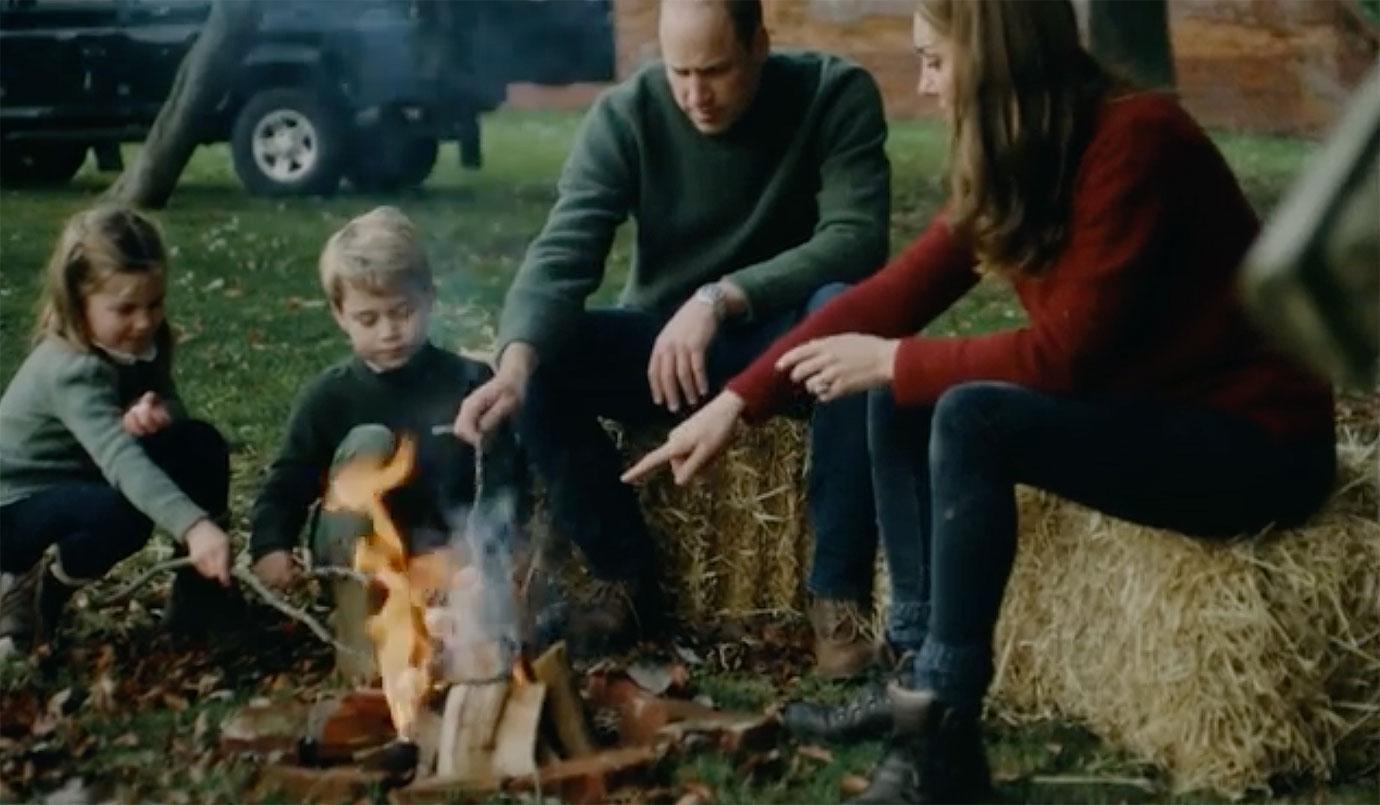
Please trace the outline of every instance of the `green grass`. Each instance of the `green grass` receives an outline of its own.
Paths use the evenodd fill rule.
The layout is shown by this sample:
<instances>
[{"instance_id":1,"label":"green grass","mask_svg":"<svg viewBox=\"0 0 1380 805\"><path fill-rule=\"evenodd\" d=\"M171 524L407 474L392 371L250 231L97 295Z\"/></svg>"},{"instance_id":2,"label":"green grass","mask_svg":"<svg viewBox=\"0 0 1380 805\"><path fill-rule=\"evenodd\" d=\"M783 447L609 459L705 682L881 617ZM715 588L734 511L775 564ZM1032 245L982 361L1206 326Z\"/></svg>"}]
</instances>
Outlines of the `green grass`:
<instances>
[{"instance_id":1,"label":"green grass","mask_svg":"<svg viewBox=\"0 0 1380 805\"><path fill-rule=\"evenodd\" d=\"M195 411L217 423L233 442L233 499L239 527L299 384L346 352L318 292L315 259L326 236L345 220L380 203L395 204L425 230L440 289L436 337L451 347L485 344L502 294L554 196L554 181L579 119L572 114L503 112L486 119L487 166L479 173L461 172L453 148L444 149L439 169L421 191L390 197L343 194L331 199L278 201L249 198L234 179L224 146L200 150L166 212L158 214L177 257L170 276L169 315L180 335L176 371L183 394ZM119 799L237 800L245 798L253 763L221 759L214 750L214 727L229 709L259 695L307 695L325 679L330 659L304 632L287 626L229 639L203 652L181 650L160 633L155 616L165 586L154 584L124 611L75 612L66 646L44 662L0 670L0 688L7 721L26 708L44 709L59 691L72 691L57 727L44 737L0 731L0 800L40 794L77 775ZM40 269L65 217L94 202L110 178L87 170L69 187L47 190L0 190L0 381L7 382L26 353ZM1056 724L1016 730L995 724L989 743L1004 799L1100 802L1142 800L1152 796L1131 787L1033 782L1033 775L1145 776L1146 771L1074 727ZM726 803L837 800L842 775L865 773L879 749L874 744L834 751L828 762L802 755L785 742L778 757L747 767L709 752L691 755L668 770L668 786L704 782ZM890 147L894 171L893 249L916 235L941 200L945 133L932 123L899 123L892 126ZM1272 208L1315 146L1307 141L1223 135L1219 139L1258 211ZM763 707L790 693L840 698L845 690L807 678L786 688L759 676L743 672L700 675L695 684L722 706ZM1005 290L985 284L933 326L939 332L982 332L1022 319ZM611 303L627 270L627 232L617 241L598 301ZM1375 791L1374 779L1298 795L1360 801ZM207 719L213 728L198 735L197 719Z\"/></svg>"}]
</instances>

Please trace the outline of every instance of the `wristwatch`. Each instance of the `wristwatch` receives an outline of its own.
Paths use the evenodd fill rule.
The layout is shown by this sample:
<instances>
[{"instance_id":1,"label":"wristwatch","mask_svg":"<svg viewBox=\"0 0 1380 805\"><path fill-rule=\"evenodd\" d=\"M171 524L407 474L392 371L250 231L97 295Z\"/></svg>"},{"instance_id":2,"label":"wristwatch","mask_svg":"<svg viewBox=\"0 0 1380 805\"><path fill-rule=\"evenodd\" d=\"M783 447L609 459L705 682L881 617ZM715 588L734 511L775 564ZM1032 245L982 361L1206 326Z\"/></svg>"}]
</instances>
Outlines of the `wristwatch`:
<instances>
[{"instance_id":1,"label":"wristwatch","mask_svg":"<svg viewBox=\"0 0 1380 805\"><path fill-rule=\"evenodd\" d=\"M726 318L728 313L726 291L720 283L708 283L698 287L692 298L702 303L709 305L718 321L722 321Z\"/></svg>"}]
</instances>

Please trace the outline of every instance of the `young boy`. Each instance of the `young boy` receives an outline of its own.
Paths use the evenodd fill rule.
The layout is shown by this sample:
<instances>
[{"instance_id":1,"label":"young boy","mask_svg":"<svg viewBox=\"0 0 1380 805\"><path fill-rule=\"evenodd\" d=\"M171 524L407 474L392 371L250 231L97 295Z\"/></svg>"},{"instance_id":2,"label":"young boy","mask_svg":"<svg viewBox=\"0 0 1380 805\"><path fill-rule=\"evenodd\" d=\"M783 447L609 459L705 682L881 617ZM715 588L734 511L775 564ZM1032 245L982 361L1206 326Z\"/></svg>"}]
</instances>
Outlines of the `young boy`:
<instances>
[{"instance_id":1,"label":"young boy","mask_svg":"<svg viewBox=\"0 0 1380 805\"><path fill-rule=\"evenodd\" d=\"M323 496L333 469L356 457L388 458L395 451L397 435L408 434L416 442L416 466L410 480L390 494L385 502L414 554L438 548L461 526L454 518L469 509L512 512L512 505L494 506L498 497L515 494L521 467L511 435L505 434L486 448L482 500L476 500L475 454L468 444L452 435L450 428L462 399L492 374L486 366L439 348L428 341L428 322L436 293L428 261L412 221L395 208L380 207L347 223L328 240L319 261L320 278L333 316L350 343L353 356L327 369L301 391L290 415L285 438L252 511L251 551L255 573L267 584L282 587L293 582L297 570L291 553L311 509ZM308 534L316 564L350 566L356 540L373 529L363 516L319 509ZM337 633L367 657L369 644L360 627L366 606L364 591L353 583L335 584ZM337 660L348 677L369 674L371 665L344 654Z\"/></svg>"}]
</instances>

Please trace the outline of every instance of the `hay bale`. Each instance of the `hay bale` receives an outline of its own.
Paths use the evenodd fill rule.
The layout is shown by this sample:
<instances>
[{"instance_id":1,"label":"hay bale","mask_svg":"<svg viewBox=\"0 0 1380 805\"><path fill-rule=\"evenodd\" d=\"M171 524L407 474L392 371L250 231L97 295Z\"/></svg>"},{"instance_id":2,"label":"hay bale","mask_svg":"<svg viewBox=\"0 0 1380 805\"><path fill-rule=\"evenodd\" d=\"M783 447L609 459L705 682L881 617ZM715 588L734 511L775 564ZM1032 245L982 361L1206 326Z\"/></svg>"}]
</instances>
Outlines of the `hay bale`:
<instances>
[{"instance_id":1,"label":"hay bale","mask_svg":"<svg viewBox=\"0 0 1380 805\"><path fill-rule=\"evenodd\" d=\"M1030 489L1020 489L1020 547L998 628L991 714L1015 721L1054 717L1084 722L1105 739L1168 771L1179 789L1213 789L1230 796L1265 787L1274 776L1304 774L1325 780L1340 768L1380 762L1380 535L1375 484L1376 446L1342 445L1340 490L1307 527L1219 545L1129 524ZM810 542L804 497L806 430L801 421L779 420L750 431L699 481L680 489L664 473L642 490L643 502L664 560L664 584L675 594L680 615L692 625L761 612L798 613L802 608ZM631 460L659 443L664 433L634 436L622 447Z\"/></svg>"},{"instance_id":2,"label":"hay bale","mask_svg":"<svg viewBox=\"0 0 1380 805\"><path fill-rule=\"evenodd\" d=\"M1061 716L1083 722L1106 739L1168 770L1180 790L1210 788L1231 796L1266 787L1274 776L1303 774L1326 780L1339 768L1380 761L1380 534L1374 489L1375 445L1342 447L1342 485L1327 507L1304 528L1276 531L1255 539L1215 544L1119 521L1033 490L1020 491L1021 544L998 626L992 711L1013 720Z\"/></svg>"}]
</instances>

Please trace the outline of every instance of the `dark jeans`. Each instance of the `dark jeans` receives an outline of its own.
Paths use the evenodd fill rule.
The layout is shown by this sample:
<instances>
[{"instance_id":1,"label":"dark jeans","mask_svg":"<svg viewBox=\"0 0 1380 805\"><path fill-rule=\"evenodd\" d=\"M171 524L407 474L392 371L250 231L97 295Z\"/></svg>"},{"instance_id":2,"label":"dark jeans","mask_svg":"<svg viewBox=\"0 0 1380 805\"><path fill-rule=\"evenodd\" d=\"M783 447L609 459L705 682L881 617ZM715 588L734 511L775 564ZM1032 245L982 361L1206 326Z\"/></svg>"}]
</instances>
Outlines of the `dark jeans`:
<instances>
[{"instance_id":1,"label":"dark jeans","mask_svg":"<svg viewBox=\"0 0 1380 805\"><path fill-rule=\"evenodd\" d=\"M594 576L607 580L633 580L649 572L653 564L652 548L634 489L618 481L624 462L598 420L602 416L633 427L676 421L674 417L653 404L646 373L654 343L666 319L640 311L615 309L586 312L560 355L545 356L532 379L518 423L523 446L545 483L553 526L580 547ZM865 598L871 590L876 538L870 478L856 470L866 462L866 397L858 395L815 408L811 426L810 513L816 539L809 586L815 594L832 598ZM832 285L818 291L804 310L748 324L726 324L715 338L706 356L712 390L716 391L810 310L818 307L846 286Z\"/></svg>"},{"instance_id":2,"label":"dark jeans","mask_svg":"<svg viewBox=\"0 0 1380 805\"><path fill-rule=\"evenodd\" d=\"M1329 437L1292 445L1280 442L1249 419L1220 412L1133 399L1059 397L1004 383L975 382L946 391L933 409L897 409L887 389L869 395L869 427L879 504L880 531L895 586L912 616L930 608L927 626L893 618L888 628L912 648L923 644L916 661L917 685L934 689L954 706L976 711L990 679L993 632L1017 547L1015 485L1025 483L1125 520L1207 538L1249 534L1273 524L1290 525L1302 522L1326 500L1335 476L1335 446Z\"/></svg>"},{"instance_id":3,"label":"dark jeans","mask_svg":"<svg viewBox=\"0 0 1380 805\"><path fill-rule=\"evenodd\" d=\"M56 486L0 508L0 532L3 536L0 571L20 574L33 566L48 547L57 544L62 568L68 576L79 579L100 578L121 560L142 549L152 533L153 523L114 487L102 482L76 482ZM229 476L229 453L227 443L212 425L196 420L180 420L161 431L139 441L147 454L194 502L216 519L227 511Z\"/></svg>"}]
</instances>

